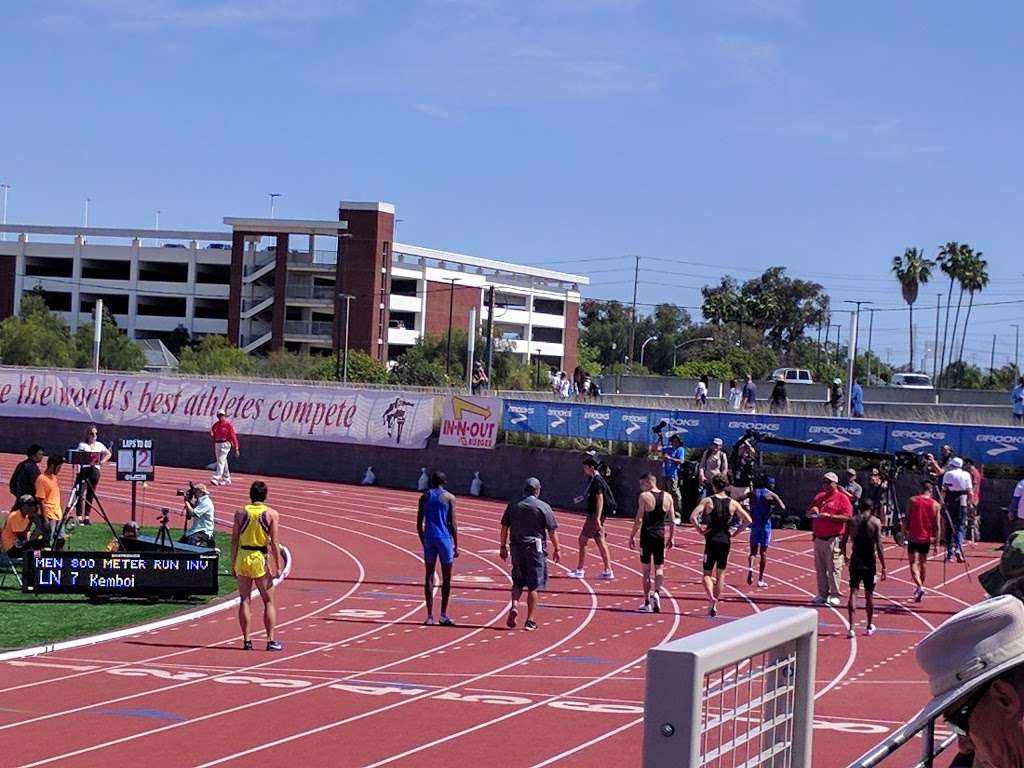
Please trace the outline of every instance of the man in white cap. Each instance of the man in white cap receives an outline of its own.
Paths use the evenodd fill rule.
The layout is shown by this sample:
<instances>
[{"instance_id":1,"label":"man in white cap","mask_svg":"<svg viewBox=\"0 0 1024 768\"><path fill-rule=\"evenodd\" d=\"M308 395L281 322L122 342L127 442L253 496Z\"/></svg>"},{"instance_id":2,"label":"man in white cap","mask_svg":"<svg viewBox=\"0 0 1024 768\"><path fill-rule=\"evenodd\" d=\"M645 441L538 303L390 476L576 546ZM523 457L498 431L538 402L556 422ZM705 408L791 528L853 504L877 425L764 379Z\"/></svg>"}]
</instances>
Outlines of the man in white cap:
<instances>
[{"instance_id":1,"label":"man in white cap","mask_svg":"<svg viewBox=\"0 0 1024 768\"><path fill-rule=\"evenodd\" d=\"M711 479L716 475L720 474L728 478L729 473L728 456L723 449L724 442L719 436L712 440L711 446L703 454L699 463L699 478L705 497L713 494Z\"/></svg>"},{"instance_id":2,"label":"man in white cap","mask_svg":"<svg viewBox=\"0 0 1024 768\"><path fill-rule=\"evenodd\" d=\"M938 717L942 717L961 737L961 747L973 748L975 766L1006 768L1024 768L1024 605L1015 597L1003 595L969 607L951 617L921 641L916 650L917 663L927 675L932 698L913 720L891 735L886 742L856 763L889 754Z\"/></svg>"},{"instance_id":3,"label":"man in white cap","mask_svg":"<svg viewBox=\"0 0 1024 768\"><path fill-rule=\"evenodd\" d=\"M838 417L842 415L844 398L842 388L842 384L841 379L835 378L829 388L827 403L833 417Z\"/></svg>"},{"instance_id":4,"label":"man in white cap","mask_svg":"<svg viewBox=\"0 0 1024 768\"><path fill-rule=\"evenodd\" d=\"M963 551L964 530L973 484L973 479L970 473L963 468L963 459L955 456L949 460L948 467L942 476L941 494L946 516L946 542L947 548L946 561L949 562L956 558L957 562L964 562Z\"/></svg>"},{"instance_id":5,"label":"man in white cap","mask_svg":"<svg viewBox=\"0 0 1024 768\"><path fill-rule=\"evenodd\" d=\"M837 475L830 471L825 474L822 480L824 488L814 498L807 514L812 521L812 526L817 584L817 594L813 601L818 604L827 603L833 606L840 605L840 581L844 559L840 539L853 512L850 497L839 489Z\"/></svg>"},{"instance_id":6,"label":"man in white cap","mask_svg":"<svg viewBox=\"0 0 1024 768\"><path fill-rule=\"evenodd\" d=\"M210 429L210 436L214 446L214 454L216 465L216 471L211 481L215 485L231 485L230 471L228 465L228 458L233 447L236 457L240 456L240 448L238 438L232 423L228 418L225 410L222 408L217 411L217 419Z\"/></svg>"}]
</instances>

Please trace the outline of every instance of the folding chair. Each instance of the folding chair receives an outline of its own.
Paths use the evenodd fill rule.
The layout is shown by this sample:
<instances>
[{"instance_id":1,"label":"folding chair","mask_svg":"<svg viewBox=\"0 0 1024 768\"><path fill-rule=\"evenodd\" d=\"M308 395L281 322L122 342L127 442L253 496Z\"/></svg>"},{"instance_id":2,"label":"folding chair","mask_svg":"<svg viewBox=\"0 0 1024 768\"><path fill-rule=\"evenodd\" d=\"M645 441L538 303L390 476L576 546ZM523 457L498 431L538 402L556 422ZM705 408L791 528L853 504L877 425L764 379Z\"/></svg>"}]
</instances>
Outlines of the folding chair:
<instances>
[{"instance_id":1,"label":"folding chair","mask_svg":"<svg viewBox=\"0 0 1024 768\"><path fill-rule=\"evenodd\" d=\"M22 558L11 558L5 553L0 550L0 588L3 588L9 575L13 575L19 587L22 588L22 579L19 569L22 564Z\"/></svg>"}]
</instances>

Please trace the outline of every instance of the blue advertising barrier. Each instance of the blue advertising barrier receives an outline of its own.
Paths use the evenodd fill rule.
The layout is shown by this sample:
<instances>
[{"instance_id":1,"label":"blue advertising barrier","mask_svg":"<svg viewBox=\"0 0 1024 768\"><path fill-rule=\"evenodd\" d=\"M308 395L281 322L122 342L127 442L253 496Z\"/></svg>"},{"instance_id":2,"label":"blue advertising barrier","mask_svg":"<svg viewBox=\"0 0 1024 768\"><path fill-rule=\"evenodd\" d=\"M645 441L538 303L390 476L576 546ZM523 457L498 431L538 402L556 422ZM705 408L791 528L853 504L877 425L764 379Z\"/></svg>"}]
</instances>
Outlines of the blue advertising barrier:
<instances>
[{"instance_id":1,"label":"blue advertising barrier","mask_svg":"<svg viewBox=\"0 0 1024 768\"><path fill-rule=\"evenodd\" d=\"M960 455L973 458L979 463L1024 464L1024 428L973 426L910 422L893 422L864 419L838 419L727 412L629 408L591 403L554 403L518 400L505 400L504 425L506 431L595 440L649 444L654 441L653 427L661 421L667 422L662 437L678 434L686 447L705 447L716 437L721 437L729 447L748 429L821 444L890 452L939 453L943 445L948 444ZM772 451L793 450L779 447Z\"/></svg>"}]
</instances>

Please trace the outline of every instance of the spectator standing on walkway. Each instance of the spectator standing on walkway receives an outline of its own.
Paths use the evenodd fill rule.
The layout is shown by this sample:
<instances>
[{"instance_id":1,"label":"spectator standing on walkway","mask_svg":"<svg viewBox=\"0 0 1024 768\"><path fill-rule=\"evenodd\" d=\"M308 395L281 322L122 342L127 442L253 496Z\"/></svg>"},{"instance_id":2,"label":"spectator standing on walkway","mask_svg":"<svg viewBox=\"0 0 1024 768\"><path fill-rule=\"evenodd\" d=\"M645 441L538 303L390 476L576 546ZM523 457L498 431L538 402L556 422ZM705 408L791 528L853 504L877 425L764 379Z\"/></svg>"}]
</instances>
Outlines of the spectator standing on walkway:
<instances>
[{"instance_id":1,"label":"spectator standing on walkway","mask_svg":"<svg viewBox=\"0 0 1024 768\"><path fill-rule=\"evenodd\" d=\"M830 412L833 417L837 417L842 415L843 407L843 401L842 384L841 379L835 378L829 388L827 403Z\"/></svg>"},{"instance_id":2,"label":"spectator standing on walkway","mask_svg":"<svg viewBox=\"0 0 1024 768\"><path fill-rule=\"evenodd\" d=\"M775 414L786 413L788 406L788 399L785 380L783 376L779 375L776 378L770 397L770 413Z\"/></svg>"},{"instance_id":3,"label":"spectator standing on walkway","mask_svg":"<svg viewBox=\"0 0 1024 768\"><path fill-rule=\"evenodd\" d=\"M702 409L706 407L708 395L708 388L709 380L707 375L701 375L695 387L695 391L694 395L695 401L695 405L698 409Z\"/></svg>"},{"instance_id":4,"label":"spectator standing on walkway","mask_svg":"<svg viewBox=\"0 0 1024 768\"><path fill-rule=\"evenodd\" d=\"M847 521L852 517L853 508L849 497L838 488L838 476L833 472L827 472L822 479L824 489L814 497L807 515L812 521L817 591L814 602L818 604L840 605L840 582L843 564L843 554L840 545L840 537L846 528Z\"/></svg>"},{"instance_id":5,"label":"spectator standing on walkway","mask_svg":"<svg viewBox=\"0 0 1024 768\"><path fill-rule=\"evenodd\" d=\"M1017 386L1015 386L1011 393L1011 397L1013 417L1014 422L1019 424L1024 422L1024 375L1019 380Z\"/></svg>"},{"instance_id":6,"label":"spectator standing on walkway","mask_svg":"<svg viewBox=\"0 0 1024 768\"><path fill-rule=\"evenodd\" d=\"M735 379L731 379L729 382L728 403L729 410L738 411L740 408L742 397L742 393Z\"/></svg>"},{"instance_id":7,"label":"spectator standing on walkway","mask_svg":"<svg viewBox=\"0 0 1024 768\"><path fill-rule=\"evenodd\" d=\"M855 379L852 384L850 398L850 408L851 416L855 418L863 418L865 414L864 405L864 392L859 382Z\"/></svg>"},{"instance_id":8,"label":"spectator standing on walkway","mask_svg":"<svg viewBox=\"0 0 1024 768\"><path fill-rule=\"evenodd\" d=\"M477 395L481 389L485 388L489 382L488 378L482 364L478 361L474 363L471 384L471 388L472 394Z\"/></svg>"},{"instance_id":9,"label":"spectator standing on walkway","mask_svg":"<svg viewBox=\"0 0 1024 768\"><path fill-rule=\"evenodd\" d=\"M216 470L211 481L214 485L231 485L231 479L228 461L231 450L234 449L236 458L240 456L240 446L237 435L232 423L228 418L225 410L222 408L217 411L217 418L210 431L210 436L214 446L214 454L216 465Z\"/></svg>"},{"instance_id":10,"label":"spectator standing on walkway","mask_svg":"<svg viewBox=\"0 0 1024 768\"><path fill-rule=\"evenodd\" d=\"M757 397L757 390L751 375L747 374L745 383L742 389L740 409L747 413L756 413Z\"/></svg>"}]
</instances>

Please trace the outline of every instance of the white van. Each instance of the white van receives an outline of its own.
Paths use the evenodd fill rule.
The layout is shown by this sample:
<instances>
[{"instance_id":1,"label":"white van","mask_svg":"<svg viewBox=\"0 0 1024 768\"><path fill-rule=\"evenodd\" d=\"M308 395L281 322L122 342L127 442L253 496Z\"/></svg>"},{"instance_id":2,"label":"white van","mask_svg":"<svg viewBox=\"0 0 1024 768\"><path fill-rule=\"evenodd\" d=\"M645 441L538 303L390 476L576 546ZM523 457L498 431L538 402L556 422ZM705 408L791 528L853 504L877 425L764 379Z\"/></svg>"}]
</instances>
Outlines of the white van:
<instances>
[{"instance_id":1,"label":"white van","mask_svg":"<svg viewBox=\"0 0 1024 768\"><path fill-rule=\"evenodd\" d=\"M897 387L916 389L932 389L933 387L930 378L927 374L919 373L895 373L892 378L891 385Z\"/></svg>"},{"instance_id":2,"label":"white van","mask_svg":"<svg viewBox=\"0 0 1024 768\"><path fill-rule=\"evenodd\" d=\"M806 369L794 368L777 368L771 375L770 380L775 380L779 377L782 376L787 384L814 384L813 379L810 371Z\"/></svg>"}]
</instances>

